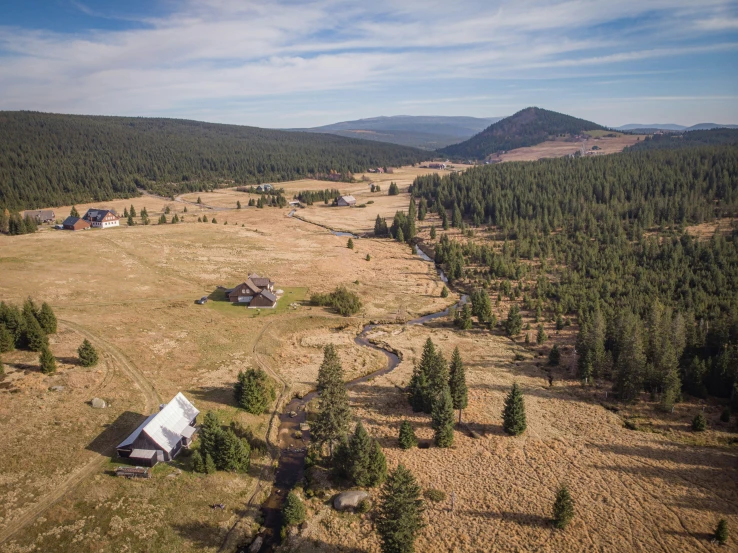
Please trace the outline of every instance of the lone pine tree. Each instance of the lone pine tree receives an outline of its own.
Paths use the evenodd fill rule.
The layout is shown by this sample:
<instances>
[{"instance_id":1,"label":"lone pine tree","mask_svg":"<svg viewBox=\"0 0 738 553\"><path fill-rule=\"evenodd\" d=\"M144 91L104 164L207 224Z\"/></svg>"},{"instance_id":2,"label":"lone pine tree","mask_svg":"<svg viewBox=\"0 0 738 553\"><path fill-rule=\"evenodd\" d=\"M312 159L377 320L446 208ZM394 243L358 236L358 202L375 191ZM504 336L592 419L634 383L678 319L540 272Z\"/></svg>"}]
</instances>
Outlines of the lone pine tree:
<instances>
[{"instance_id":1,"label":"lone pine tree","mask_svg":"<svg viewBox=\"0 0 738 553\"><path fill-rule=\"evenodd\" d=\"M564 485L558 490L553 507L553 518L554 526L559 529L565 529L572 519L574 515L574 503L569 492L567 487Z\"/></svg>"},{"instance_id":2,"label":"lone pine tree","mask_svg":"<svg viewBox=\"0 0 738 553\"><path fill-rule=\"evenodd\" d=\"M261 369L255 369L251 368L246 371L240 371L234 389L234 397L238 405L245 410L250 413L258 415L265 412L270 402L275 399L274 390L269 381L267 374Z\"/></svg>"},{"instance_id":3,"label":"lone pine tree","mask_svg":"<svg viewBox=\"0 0 738 553\"><path fill-rule=\"evenodd\" d=\"M324 359L319 370L318 379L318 413L312 429L312 434L318 444L328 444L331 457L333 453L333 445L348 433L351 415L347 392L344 382L344 373L333 344L325 346Z\"/></svg>"},{"instance_id":4,"label":"lone pine tree","mask_svg":"<svg viewBox=\"0 0 738 553\"><path fill-rule=\"evenodd\" d=\"M465 371L458 347L458 345L453 351L450 368L449 386L453 404L453 408L459 411L458 421L460 425L462 421L462 410L467 407L468 401L468 390L465 377Z\"/></svg>"},{"instance_id":5,"label":"lone pine tree","mask_svg":"<svg viewBox=\"0 0 738 553\"><path fill-rule=\"evenodd\" d=\"M729 536L728 528L728 524L726 519L719 519L716 529L714 533L714 538L720 545L724 545L727 541Z\"/></svg>"},{"instance_id":6,"label":"lone pine tree","mask_svg":"<svg viewBox=\"0 0 738 553\"><path fill-rule=\"evenodd\" d=\"M410 422L406 420L401 423L398 442L401 449L410 449L416 446L418 442Z\"/></svg>"},{"instance_id":7,"label":"lone pine tree","mask_svg":"<svg viewBox=\"0 0 738 553\"><path fill-rule=\"evenodd\" d=\"M381 541L381 548L383 553L413 553L415 540L423 525L422 517L424 509L424 503L421 497L421 489L411 472L400 463L394 472L390 474L381 491L376 525Z\"/></svg>"},{"instance_id":8,"label":"lone pine tree","mask_svg":"<svg viewBox=\"0 0 738 553\"><path fill-rule=\"evenodd\" d=\"M82 343L79 347L77 351L80 364L85 367L91 367L96 365L98 361L98 355L95 349L90 342L85 338Z\"/></svg>"},{"instance_id":9,"label":"lone pine tree","mask_svg":"<svg viewBox=\"0 0 738 553\"><path fill-rule=\"evenodd\" d=\"M506 398L503 413L503 428L509 434L517 436L521 434L525 431L527 426L523 396L517 384L518 383L514 383L510 392Z\"/></svg>"},{"instance_id":10,"label":"lone pine tree","mask_svg":"<svg viewBox=\"0 0 738 553\"><path fill-rule=\"evenodd\" d=\"M353 250L354 248L354 243L352 238L349 238L347 242L347 248Z\"/></svg>"},{"instance_id":11,"label":"lone pine tree","mask_svg":"<svg viewBox=\"0 0 738 553\"><path fill-rule=\"evenodd\" d=\"M56 370L56 364L55 359L49 348L45 345L42 349L39 357L39 361L41 370L44 374L53 374Z\"/></svg>"}]
</instances>

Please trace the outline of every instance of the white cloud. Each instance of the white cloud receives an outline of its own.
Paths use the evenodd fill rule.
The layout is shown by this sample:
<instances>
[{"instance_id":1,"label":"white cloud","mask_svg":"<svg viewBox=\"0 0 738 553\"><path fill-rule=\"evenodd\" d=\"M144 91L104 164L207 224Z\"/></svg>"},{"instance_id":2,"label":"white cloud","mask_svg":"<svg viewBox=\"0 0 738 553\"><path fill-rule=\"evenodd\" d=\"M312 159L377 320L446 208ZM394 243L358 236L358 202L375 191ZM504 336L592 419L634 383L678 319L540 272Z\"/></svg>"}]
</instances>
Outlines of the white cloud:
<instances>
[{"instance_id":1,"label":"white cloud","mask_svg":"<svg viewBox=\"0 0 738 553\"><path fill-rule=\"evenodd\" d=\"M438 105L465 98L475 103L508 101L503 93L448 94L436 89L456 81L585 78L596 65L599 73L609 65L734 49L734 41L710 42L710 31L733 28L736 19L725 18L732 8L732 0L652 0L605 2L582 0L457 1L450 11L448 2L437 0L381 0L360 4L346 0L293 1L192 0L176 6L176 11L165 18L142 18L143 28L67 34L0 26L0 104L0 109L22 109L111 114L216 113L225 118L234 101L261 101L343 91L344 95L374 90L398 97L397 89L409 89L411 96L397 101L396 105ZM298 119L332 112L329 105L304 106L293 111ZM628 33L641 32L636 48ZM80 2L77 7L89 14L99 15ZM676 41L682 31L691 41Z\"/></svg>"}]
</instances>

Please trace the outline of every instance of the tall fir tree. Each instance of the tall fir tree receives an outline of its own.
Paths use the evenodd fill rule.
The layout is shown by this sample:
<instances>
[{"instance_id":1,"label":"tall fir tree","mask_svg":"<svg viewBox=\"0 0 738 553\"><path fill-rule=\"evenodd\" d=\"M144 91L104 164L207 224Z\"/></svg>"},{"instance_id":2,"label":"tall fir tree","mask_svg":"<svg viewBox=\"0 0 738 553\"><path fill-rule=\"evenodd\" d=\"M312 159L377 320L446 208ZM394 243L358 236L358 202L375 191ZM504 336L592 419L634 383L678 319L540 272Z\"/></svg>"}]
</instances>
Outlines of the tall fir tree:
<instances>
[{"instance_id":1,"label":"tall fir tree","mask_svg":"<svg viewBox=\"0 0 738 553\"><path fill-rule=\"evenodd\" d=\"M503 428L509 434L517 436L523 433L526 429L527 425L524 402L521 390L515 382L510 392L506 398L503 413Z\"/></svg>"},{"instance_id":2,"label":"tall fir tree","mask_svg":"<svg viewBox=\"0 0 738 553\"><path fill-rule=\"evenodd\" d=\"M436 445L443 448L449 447L453 445L454 437L454 414L452 398L447 386L440 394L434 403L432 415L432 426L434 430L434 437Z\"/></svg>"},{"instance_id":3,"label":"tall fir tree","mask_svg":"<svg viewBox=\"0 0 738 553\"><path fill-rule=\"evenodd\" d=\"M35 316L24 314L25 332L25 344L28 349L35 352L40 351L46 346L48 346L48 339Z\"/></svg>"},{"instance_id":4,"label":"tall fir tree","mask_svg":"<svg viewBox=\"0 0 738 553\"><path fill-rule=\"evenodd\" d=\"M15 346L15 341L13 336L4 324L0 324L0 353L10 352Z\"/></svg>"},{"instance_id":5,"label":"tall fir tree","mask_svg":"<svg viewBox=\"0 0 738 553\"><path fill-rule=\"evenodd\" d=\"M289 491L282 510L282 518L283 528L287 528L300 525L305 519L307 514L305 505L295 491Z\"/></svg>"},{"instance_id":6,"label":"tall fir tree","mask_svg":"<svg viewBox=\"0 0 738 553\"><path fill-rule=\"evenodd\" d=\"M462 421L462 410L468 406L468 390L465 375L465 371L458 347L458 345L453 351L450 367L449 387L453 403L453 408L459 412L458 421L460 425Z\"/></svg>"},{"instance_id":7,"label":"tall fir tree","mask_svg":"<svg viewBox=\"0 0 738 553\"><path fill-rule=\"evenodd\" d=\"M424 412L427 383L427 381L424 373L417 364L414 367L411 379L408 388L408 400L414 412Z\"/></svg>"},{"instance_id":8,"label":"tall fir tree","mask_svg":"<svg viewBox=\"0 0 738 553\"><path fill-rule=\"evenodd\" d=\"M728 526L727 520L723 518L719 520L714 533L714 539L718 544L723 545L727 543L729 535Z\"/></svg>"},{"instance_id":9,"label":"tall fir tree","mask_svg":"<svg viewBox=\"0 0 738 553\"><path fill-rule=\"evenodd\" d=\"M621 317L617 360L615 365L616 377L615 388L620 400L627 403L635 401L643 388L645 374L646 362L644 351L642 333L642 326L639 318L629 313Z\"/></svg>"},{"instance_id":10,"label":"tall fir tree","mask_svg":"<svg viewBox=\"0 0 738 553\"><path fill-rule=\"evenodd\" d=\"M73 217L79 218L81 216L76 208L77 207L73 205L70 211L70 216Z\"/></svg>"},{"instance_id":11,"label":"tall fir tree","mask_svg":"<svg viewBox=\"0 0 738 553\"><path fill-rule=\"evenodd\" d=\"M39 361L41 370L44 374L52 374L56 372L56 362L54 357L47 345L42 347L41 352L39 357Z\"/></svg>"},{"instance_id":12,"label":"tall fir tree","mask_svg":"<svg viewBox=\"0 0 738 553\"><path fill-rule=\"evenodd\" d=\"M200 447L201 453L204 457L208 455L213 457L217 449L220 435L223 432L216 414L212 411L208 411L205 416L199 431Z\"/></svg>"},{"instance_id":13,"label":"tall fir tree","mask_svg":"<svg viewBox=\"0 0 738 553\"><path fill-rule=\"evenodd\" d=\"M270 402L274 399L274 392L267 375L262 369L256 369L250 368L246 371L240 371L234 389L234 397L238 405L249 413L259 415L265 412L268 407Z\"/></svg>"},{"instance_id":14,"label":"tall fir tree","mask_svg":"<svg viewBox=\"0 0 738 553\"><path fill-rule=\"evenodd\" d=\"M390 474L381 491L378 511L376 519L376 526L380 536L382 553L414 553L414 544L418 534L424 525L423 521L424 503L421 498L421 489L411 472L400 463L395 471Z\"/></svg>"},{"instance_id":15,"label":"tall fir tree","mask_svg":"<svg viewBox=\"0 0 738 553\"><path fill-rule=\"evenodd\" d=\"M192 454L191 459L191 464L193 472L204 473L205 471L205 463L199 450L195 450Z\"/></svg>"},{"instance_id":16,"label":"tall fir tree","mask_svg":"<svg viewBox=\"0 0 738 553\"><path fill-rule=\"evenodd\" d=\"M345 386L343 370L333 345L329 344L324 351L324 360L319 370L318 379L318 412L311 431L318 444L327 444L332 457L334 444L347 434L351 420L351 414L347 391Z\"/></svg>"},{"instance_id":17,"label":"tall fir tree","mask_svg":"<svg viewBox=\"0 0 738 553\"><path fill-rule=\"evenodd\" d=\"M57 331L57 319L51 307L47 302L43 302L37 316L39 323L46 334L55 334Z\"/></svg>"}]
</instances>

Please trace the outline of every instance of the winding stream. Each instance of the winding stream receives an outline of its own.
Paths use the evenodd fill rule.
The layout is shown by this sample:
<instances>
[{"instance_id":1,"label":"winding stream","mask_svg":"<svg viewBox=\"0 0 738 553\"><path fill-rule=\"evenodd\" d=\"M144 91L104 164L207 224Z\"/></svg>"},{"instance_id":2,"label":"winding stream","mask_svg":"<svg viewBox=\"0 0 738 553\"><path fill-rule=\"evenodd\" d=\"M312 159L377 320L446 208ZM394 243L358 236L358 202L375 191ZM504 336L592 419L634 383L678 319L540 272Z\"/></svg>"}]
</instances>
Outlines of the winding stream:
<instances>
[{"instance_id":1,"label":"winding stream","mask_svg":"<svg viewBox=\"0 0 738 553\"><path fill-rule=\"evenodd\" d=\"M272 492L262 506L264 532L259 535L264 541L258 553L266 553L274 551L279 542L279 531L281 527L281 509L287 494L304 476L304 464L310 435L309 430L301 430L301 425L307 421L306 405L317 396L317 391L312 391L301 398L294 398L285 407L279 418L277 445L280 451ZM352 387L393 371L400 364L400 359L396 354L370 342L367 336L377 325L370 324L365 326L353 341L358 345L381 352L387 359L386 367L347 382L346 388ZM404 325L420 325L432 320L449 315L450 308L408 321ZM430 257L416 247L416 252L422 259L434 263ZM444 272L435 267L442 281L447 282ZM462 296L456 307L463 305L467 300L467 296ZM249 545L241 550L249 552Z\"/></svg>"}]
</instances>

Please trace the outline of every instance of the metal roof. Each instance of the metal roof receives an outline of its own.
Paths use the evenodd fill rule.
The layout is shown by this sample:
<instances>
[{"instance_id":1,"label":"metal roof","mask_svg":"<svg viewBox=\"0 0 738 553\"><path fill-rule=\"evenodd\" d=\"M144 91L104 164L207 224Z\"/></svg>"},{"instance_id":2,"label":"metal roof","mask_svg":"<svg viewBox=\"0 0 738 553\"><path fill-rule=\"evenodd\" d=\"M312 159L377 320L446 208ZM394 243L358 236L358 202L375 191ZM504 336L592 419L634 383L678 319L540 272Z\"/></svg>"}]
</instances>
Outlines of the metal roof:
<instances>
[{"instance_id":1,"label":"metal roof","mask_svg":"<svg viewBox=\"0 0 738 553\"><path fill-rule=\"evenodd\" d=\"M127 438L117 448L124 448L134 443L139 436L143 432L165 451L171 452L184 435L188 437L192 434L187 435L189 425L195 418L200 413L186 398L182 393L179 393L157 413L150 416Z\"/></svg>"},{"instance_id":2,"label":"metal roof","mask_svg":"<svg viewBox=\"0 0 738 553\"><path fill-rule=\"evenodd\" d=\"M144 428L157 414L152 414L146 418L136 430L132 433L122 442L116 447L123 448L128 446L132 444L138 437Z\"/></svg>"},{"instance_id":3,"label":"metal roof","mask_svg":"<svg viewBox=\"0 0 738 553\"><path fill-rule=\"evenodd\" d=\"M260 295L264 297L273 302L277 301L277 297L272 293L266 289L261 291Z\"/></svg>"}]
</instances>

